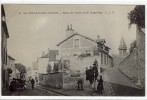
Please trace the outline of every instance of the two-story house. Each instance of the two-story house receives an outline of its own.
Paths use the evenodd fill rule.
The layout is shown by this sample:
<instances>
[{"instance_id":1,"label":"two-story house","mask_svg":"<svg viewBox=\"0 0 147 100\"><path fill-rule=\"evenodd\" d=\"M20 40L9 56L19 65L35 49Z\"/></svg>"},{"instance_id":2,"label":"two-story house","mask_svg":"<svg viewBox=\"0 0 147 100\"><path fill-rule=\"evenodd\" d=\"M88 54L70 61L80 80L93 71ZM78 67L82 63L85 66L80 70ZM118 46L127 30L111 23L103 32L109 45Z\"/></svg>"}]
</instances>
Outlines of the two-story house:
<instances>
[{"instance_id":1,"label":"two-story house","mask_svg":"<svg viewBox=\"0 0 147 100\"><path fill-rule=\"evenodd\" d=\"M84 71L86 66L87 67L92 66L93 63L95 59L97 59L99 64L99 66L104 67L111 67L112 65L112 58L109 54L110 47L106 46L106 42L105 39L100 39L99 35L98 37L97 35L97 39L93 39L84 35L80 34L76 32L74 32L74 30L71 25L69 26L68 24L66 31L66 35L67 35L65 39L58 43L57 45L59 48L59 54L63 61L64 59L66 63L68 61L71 68L69 69L77 70L79 69ZM84 58L84 60L79 60L80 58Z\"/></svg>"}]
</instances>

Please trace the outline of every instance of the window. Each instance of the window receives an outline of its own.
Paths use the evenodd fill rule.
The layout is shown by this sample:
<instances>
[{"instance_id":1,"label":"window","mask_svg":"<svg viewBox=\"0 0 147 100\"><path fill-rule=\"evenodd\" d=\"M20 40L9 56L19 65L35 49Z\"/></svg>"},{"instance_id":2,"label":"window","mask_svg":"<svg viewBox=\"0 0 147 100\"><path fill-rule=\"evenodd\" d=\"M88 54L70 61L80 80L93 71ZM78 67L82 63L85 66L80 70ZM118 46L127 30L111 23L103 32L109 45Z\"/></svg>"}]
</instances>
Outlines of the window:
<instances>
[{"instance_id":1,"label":"window","mask_svg":"<svg viewBox=\"0 0 147 100\"><path fill-rule=\"evenodd\" d=\"M75 45L74 46L75 48L79 48L79 39L75 39L74 43Z\"/></svg>"}]
</instances>

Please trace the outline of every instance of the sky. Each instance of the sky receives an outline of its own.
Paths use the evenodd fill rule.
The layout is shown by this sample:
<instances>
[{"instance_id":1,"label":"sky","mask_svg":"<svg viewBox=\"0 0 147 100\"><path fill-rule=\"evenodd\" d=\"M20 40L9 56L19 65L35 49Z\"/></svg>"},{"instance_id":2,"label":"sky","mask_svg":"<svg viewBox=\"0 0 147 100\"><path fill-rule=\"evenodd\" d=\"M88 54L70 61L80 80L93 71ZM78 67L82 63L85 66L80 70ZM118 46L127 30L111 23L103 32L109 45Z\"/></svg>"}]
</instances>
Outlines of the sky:
<instances>
[{"instance_id":1,"label":"sky","mask_svg":"<svg viewBox=\"0 0 147 100\"><path fill-rule=\"evenodd\" d=\"M55 49L59 49L56 45L64 39L65 39L66 35L66 31L67 25L72 24L74 31L80 34L96 39L98 34L101 38L106 40L106 45L110 47L111 49L110 54L118 54L118 48L121 38L122 37L123 37L128 48L129 48L131 43L136 39L136 29L135 25L132 25L130 29L128 26L129 21L127 17L129 12L134 9L135 5L13 5L7 5L9 4L5 5L4 6L6 14L6 20L9 33L10 37L8 40L8 54L14 58L16 59L15 63L21 63L28 67L31 67L33 62L37 60L38 59L36 58L41 56L42 52L46 52L47 54L48 48L52 50ZM46 14L42 13L46 12Z\"/></svg>"}]
</instances>

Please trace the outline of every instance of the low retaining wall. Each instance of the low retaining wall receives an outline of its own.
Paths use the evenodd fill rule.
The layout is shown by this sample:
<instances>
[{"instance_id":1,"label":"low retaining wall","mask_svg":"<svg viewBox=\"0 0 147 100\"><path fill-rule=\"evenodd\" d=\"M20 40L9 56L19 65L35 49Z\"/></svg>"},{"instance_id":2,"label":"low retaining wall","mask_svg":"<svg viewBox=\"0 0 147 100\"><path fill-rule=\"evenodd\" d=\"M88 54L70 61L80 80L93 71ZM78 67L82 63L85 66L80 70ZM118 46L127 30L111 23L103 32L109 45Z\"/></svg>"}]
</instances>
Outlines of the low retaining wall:
<instances>
[{"instance_id":1,"label":"low retaining wall","mask_svg":"<svg viewBox=\"0 0 147 100\"><path fill-rule=\"evenodd\" d=\"M72 76L68 73L62 72L57 72L59 73L47 74L39 74L40 79L39 77L40 85L56 88L69 89L73 89L77 88L77 79L78 81L79 77L70 77ZM79 76L85 80L83 81L87 80L84 78L86 77L85 74L83 74Z\"/></svg>"},{"instance_id":2,"label":"low retaining wall","mask_svg":"<svg viewBox=\"0 0 147 100\"><path fill-rule=\"evenodd\" d=\"M59 73L61 72L57 73L47 74L43 74L42 76L42 80L40 80L40 84L46 86L57 88L63 88L63 73Z\"/></svg>"}]
</instances>

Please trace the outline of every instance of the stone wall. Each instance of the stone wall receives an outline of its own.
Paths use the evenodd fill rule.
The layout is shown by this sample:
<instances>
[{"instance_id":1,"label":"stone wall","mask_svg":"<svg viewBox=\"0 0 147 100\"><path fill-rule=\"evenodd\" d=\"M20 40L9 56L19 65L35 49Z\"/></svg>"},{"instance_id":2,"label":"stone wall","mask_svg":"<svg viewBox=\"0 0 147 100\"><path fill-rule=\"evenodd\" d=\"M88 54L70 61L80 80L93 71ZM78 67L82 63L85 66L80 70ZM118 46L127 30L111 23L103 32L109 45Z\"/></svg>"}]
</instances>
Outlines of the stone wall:
<instances>
[{"instance_id":1,"label":"stone wall","mask_svg":"<svg viewBox=\"0 0 147 100\"><path fill-rule=\"evenodd\" d=\"M71 78L70 73L64 72L57 72L59 73L45 74L39 74L39 79L40 83L38 84L45 86L56 88L59 88L62 89L60 88L65 89L73 89L77 88L77 80L79 77L72 77ZM85 77L86 76L81 75L80 77L81 77L84 78L85 81Z\"/></svg>"},{"instance_id":2,"label":"stone wall","mask_svg":"<svg viewBox=\"0 0 147 100\"><path fill-rule=\"evenodd\" d=\"M58 72L58 73L52 73L52 74L42 74L42 80L40 82L40 84L45 86L54 87L54 88L63 88L63 73ZM41 75L41 74L40 74ZM41 77L41 76L40 77Z\"/></svg>"},{"instance_id":3,"label":"stone wall","mask_svg":"<svg viewBox=\"0 0 147 100\"><path fill-rule=\"evenodd\" d=\"M138 78L140 80L142 85L145 86L145 34L142 30L138 30L137 28L136 38L137 44L136 48L134 48L132 52L119 64L119 70L123 73L128 77L134 81L136 83L138 82Z\"/></svg>"},{"instance_id":4,"label":"stone wall","mask_svg":"<svg viewBox=\"0 0 147 100\"><path fill-rule=\"evenodd\" d=\"M137 66L138 70L137 68L138 72L138 76L141 80L141 84L142 82L144 86L145 84L145 33L141 30L137 32L137 54L138 52L137 57L137 62L138 68Z\"/></svg>"},{"instance_id":5,"label":"stone wall","mask_svg":"<svg viewBox=\"0 0 147 100\"><path fill-rule=\"evenodd\" d=\"M136 83L137 81L137 79L138 75L136 74L138 70L137 69L137 49L136 48L132 51L133 52L129 54L119 65L119 70L125 74L130 78L134 80Z\"/></svg>"}]
</instances>

